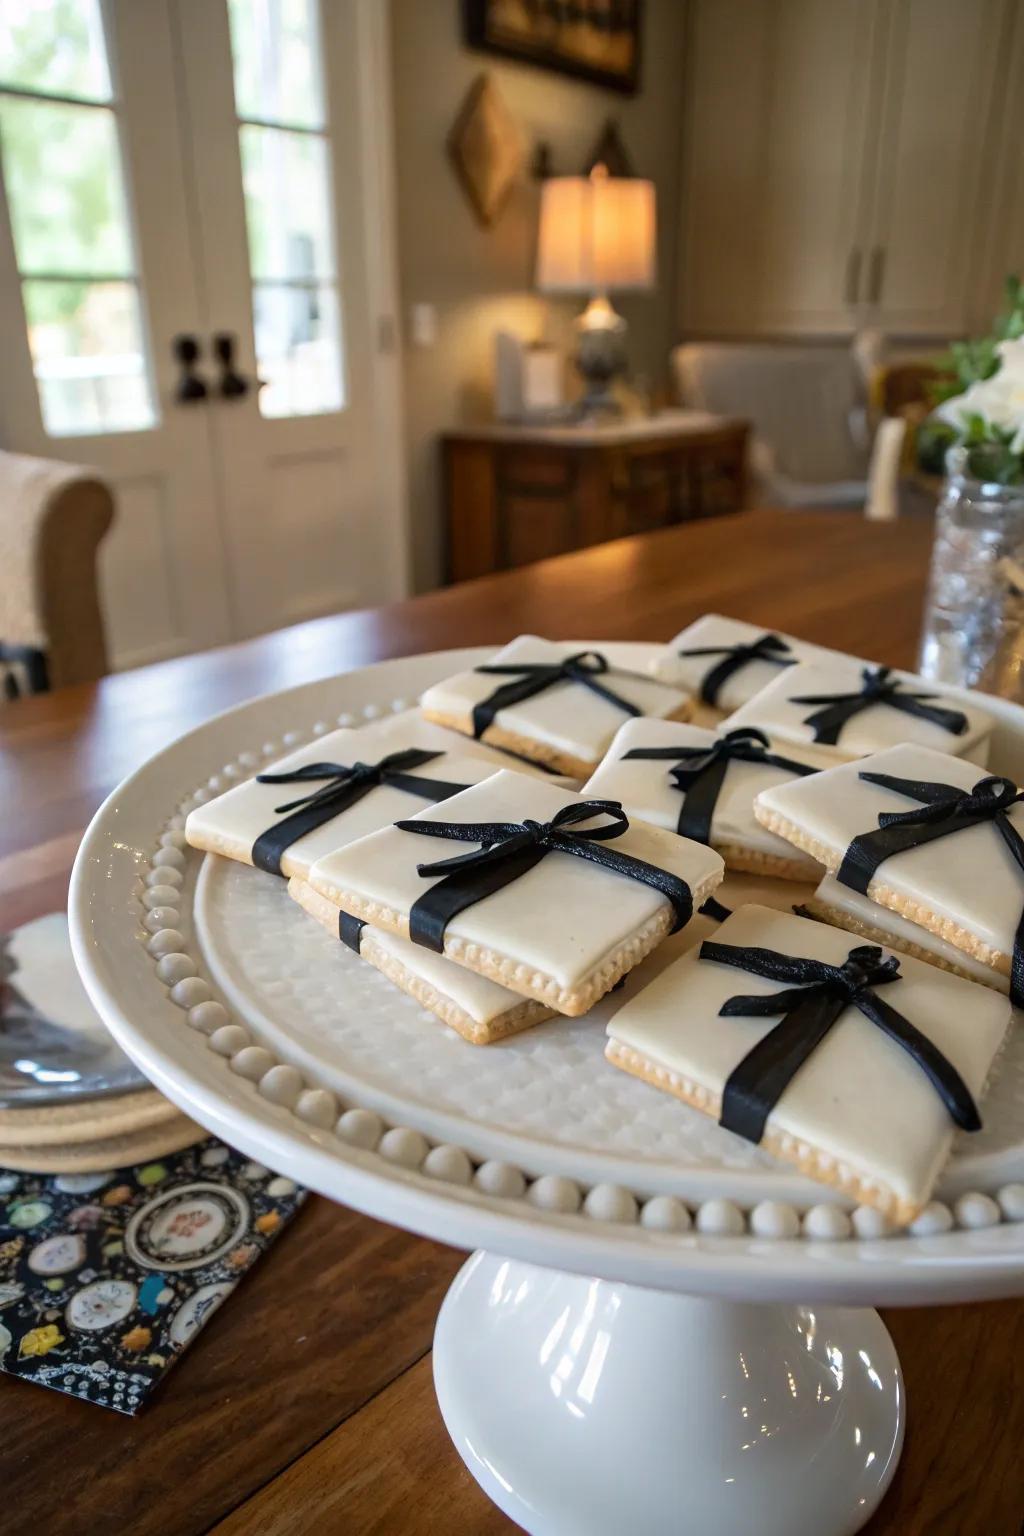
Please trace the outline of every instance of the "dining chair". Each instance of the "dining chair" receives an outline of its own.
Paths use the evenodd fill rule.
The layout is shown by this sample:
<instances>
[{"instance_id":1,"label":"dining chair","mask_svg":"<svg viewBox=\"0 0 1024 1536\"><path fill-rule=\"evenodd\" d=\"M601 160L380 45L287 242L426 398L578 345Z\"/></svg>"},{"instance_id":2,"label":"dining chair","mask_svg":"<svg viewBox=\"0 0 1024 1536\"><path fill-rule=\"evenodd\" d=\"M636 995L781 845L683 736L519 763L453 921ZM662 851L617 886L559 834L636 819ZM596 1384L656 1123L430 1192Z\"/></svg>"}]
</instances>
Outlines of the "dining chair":
<instances>
[{"instance_id":1,"label":"dining chair","mask_svg":"<svg viewBox=\"0 0 1024 1536\"><path fill-rule=\"evenodd\" d=\"M0 698L93 680L110 670L97 579L97 552L114 518L114 502L109 486L89 468L0 451Z\"/></svg>"},{"instance_id":2,"label":"dining chair","mask_svg":"<svg viewBox=\"0 0 1024 1536\"><path fill-rule=\"evenodd\" d=\"M752 421L750 465L757 500L777 506L836 507L863 505L867 490L867 446L860 431L864 394L861 369L850 345L780 344L761 342L689 342L676 347L670 356L677 397L681 404Z\"/></svg>"}]
</instances>

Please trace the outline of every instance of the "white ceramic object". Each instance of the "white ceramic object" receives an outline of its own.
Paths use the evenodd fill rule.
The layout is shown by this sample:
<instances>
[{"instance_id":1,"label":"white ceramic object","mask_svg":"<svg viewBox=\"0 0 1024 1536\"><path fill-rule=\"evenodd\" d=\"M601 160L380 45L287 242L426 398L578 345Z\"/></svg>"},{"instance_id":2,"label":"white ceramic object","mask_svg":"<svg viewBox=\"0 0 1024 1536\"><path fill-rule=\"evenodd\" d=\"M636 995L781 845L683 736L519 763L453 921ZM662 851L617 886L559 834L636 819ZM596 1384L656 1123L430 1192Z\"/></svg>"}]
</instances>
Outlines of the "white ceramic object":
<instances>
[{"instance_id":1,"label":"white ceramic object","mask_svg":"<svg viewBox=\"0 0 1024 1536\"><path fill-rule=\"evenodd\" d=\"M850 1536L870 1516L891 1481L901 1451L905 1418L903 1386L895 1349L877 1313L819 1306L764 1306L691 1298L560 1273L478 1251L461 1270L438 1315L433 1357L435 1387L446 1426L463 1460L489 1497L532 1536L668 1536L679 1531L709 1536Z\"/></svg>"},{"instance_id":2,"label":"white ceramic object","mask_svg":"<svg viewBox=\"0 0 1024 1536\"><path fill-rule=\"evenodd\" d=\"M370 1214L458 1246L507 1255L522 1268L525 1301L539 1266L584 1277L558 1276L570 1313L584 1296L615 1296L625 1322L615 1361L634 1359L632 1402L647 1399L653 1501L637 1494L629 1527L644 1536L666 1529L661 1500L686 1462L660 1426L667 1412L685 1427L703 1399L678 1393L675 1368L716 1380L717 1339L747 1337L779 1366L794 1318L764 1304L928 1303L1014 1294L1024 1288L1024 1042L1010 1043L985 1109L988 1129L970 1145L960 1144L920 1232L891 1235L873 1211L851 1210L664 1096L605 1067L600 1021L558 1020L494 1048L468 1048L305 917L271 878L233 866L200 871L201 857L181 848L181 819L219 783L251 771L326 721L359 722L416 697L429 683L487 658L483 650L451 652L385 663L247 704L209 722L158 755L124 783L97 813L76 860L69 903L74 952L91 997L118 1040L160 1089L208 1129L287 1176ZM763 1445L747 1464L752 1499L787 1486L794 1536L856 1529L800 1494L776 1464L776 1449L795 1459L821 1455L842 1487L859 1488L852 1437L831 1436L821 1417ZM438 1370L448 1372L449 1417L458 1440L487 1429L484 1397L469 1393L473 1353L450 1347L447 1323L439 1335ZM898 1452L898 1375L887 1366L875 1405L893 1437L887 1458L876 1452L860 1508L864 1519L888 1480ZM993 767L1024 780L1024 710L993 699ZM851 1340L876 1363L887 1346L869 1313L852 1320L830 1311L827 1334L847 1354ZM526 1527L535 1533L584 1529L555 1514L557 1487L540 1479ZM493 1358L500 1382L502 1351L529 1350L530 1309L510 1308ZM596 1407L580 1431L580 1456L600 1479L604 1443ZM602 644L614 664L644 670L655 646ZM726 1511L705 1479L706 1529L727 1531ZM453 1294L453 1315L483 1316L468 1279ZM679 1294L763 1305L701 1312ZM727 887L724 900L765 899L764 882ZM145 893L159 888L161 928L147 927ZM727 1424L712 1414L708 1433L726 1456ZM799 889L788 884L775 899L790 903ZM383 1030L401 1049L378 1050Z\"/></svg>"}]
</instances>

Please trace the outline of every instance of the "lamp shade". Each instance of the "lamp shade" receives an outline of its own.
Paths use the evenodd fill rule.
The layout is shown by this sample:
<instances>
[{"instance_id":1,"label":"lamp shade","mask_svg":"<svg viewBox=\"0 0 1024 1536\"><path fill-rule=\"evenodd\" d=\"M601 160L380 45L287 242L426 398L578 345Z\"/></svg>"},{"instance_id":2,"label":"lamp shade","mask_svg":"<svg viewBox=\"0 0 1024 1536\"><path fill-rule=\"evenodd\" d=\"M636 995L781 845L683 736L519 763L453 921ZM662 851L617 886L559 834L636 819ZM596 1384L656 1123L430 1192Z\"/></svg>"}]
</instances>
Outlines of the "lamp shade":
<instances>
[{"instance_id":1,"label":"lamp shade","mask_svg":"<svg viewBox=\"0 0 1024 1536\"><path fill-rule=\"evenodd\" d=\"M646 180L609 177L601 166L588 177L555 177L542 183L536 281L540 291L605 293L612 290L645 289L654 286L656 221L654 184Z\"/></svg>"}]
</instances>

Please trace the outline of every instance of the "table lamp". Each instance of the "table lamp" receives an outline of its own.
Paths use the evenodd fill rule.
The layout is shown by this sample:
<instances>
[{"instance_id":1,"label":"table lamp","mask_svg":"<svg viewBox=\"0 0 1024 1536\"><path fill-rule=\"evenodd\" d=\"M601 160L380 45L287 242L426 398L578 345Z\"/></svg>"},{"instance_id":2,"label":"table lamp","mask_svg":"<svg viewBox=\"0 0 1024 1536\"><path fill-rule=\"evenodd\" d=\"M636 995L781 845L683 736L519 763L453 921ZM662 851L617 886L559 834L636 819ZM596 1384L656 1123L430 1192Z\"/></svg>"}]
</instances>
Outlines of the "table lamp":
<instances>
[{"instance_id":1,"label":"table lamp","mask_svg":"<svg viewBox=\"0 0 1024 1536\"><path fill-rule=\"evenodd\" d=\"M586 385L580 409L584 415L618 409L608 385L625 367L626 321L611 307L608 292L650 289L654 286L656 222L654 184L647 180L610 177L604 165L596 165L588 177L553 177L542 183L536 281L539 290L546 293L590 292L590 301L575 322L579 338L574 362Z\"/></svg>"}]
</instances>

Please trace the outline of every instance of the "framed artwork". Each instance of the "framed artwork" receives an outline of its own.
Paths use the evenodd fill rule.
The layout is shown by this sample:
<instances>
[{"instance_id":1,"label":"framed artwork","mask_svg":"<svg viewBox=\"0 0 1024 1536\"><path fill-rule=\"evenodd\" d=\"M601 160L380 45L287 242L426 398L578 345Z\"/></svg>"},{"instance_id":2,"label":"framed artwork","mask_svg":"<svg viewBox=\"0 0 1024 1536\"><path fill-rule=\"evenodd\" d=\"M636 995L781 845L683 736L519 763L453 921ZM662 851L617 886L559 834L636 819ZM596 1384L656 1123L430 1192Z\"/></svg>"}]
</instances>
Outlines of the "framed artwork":
<instances>
[{"instance_id":1,"label":"framed artwork","mask_svg":"<svg viewBox=\"0 0 1024 1536\"><path fill-rule=\"evenodd\" d=\"M464 40L468 46L589 81L628 94L636 93L639 83L641 0L463 0Z\"/></svg>"}]
</instances>

